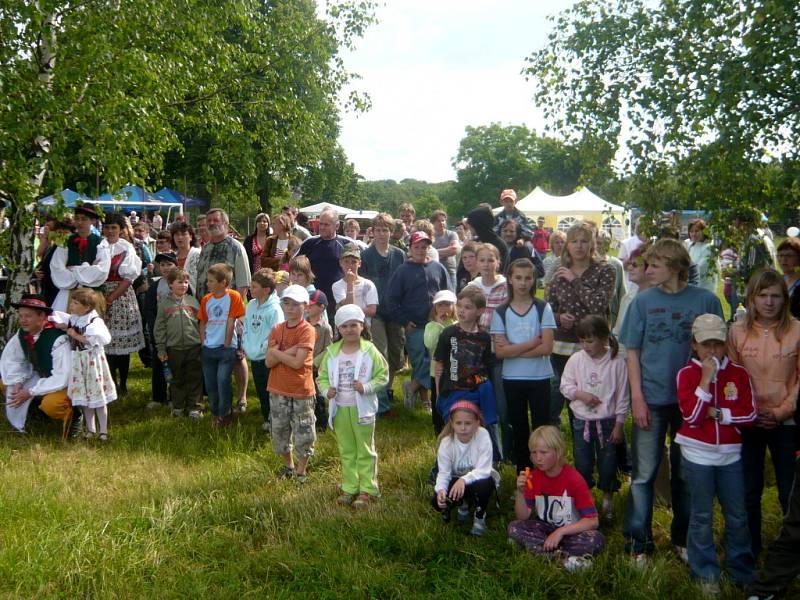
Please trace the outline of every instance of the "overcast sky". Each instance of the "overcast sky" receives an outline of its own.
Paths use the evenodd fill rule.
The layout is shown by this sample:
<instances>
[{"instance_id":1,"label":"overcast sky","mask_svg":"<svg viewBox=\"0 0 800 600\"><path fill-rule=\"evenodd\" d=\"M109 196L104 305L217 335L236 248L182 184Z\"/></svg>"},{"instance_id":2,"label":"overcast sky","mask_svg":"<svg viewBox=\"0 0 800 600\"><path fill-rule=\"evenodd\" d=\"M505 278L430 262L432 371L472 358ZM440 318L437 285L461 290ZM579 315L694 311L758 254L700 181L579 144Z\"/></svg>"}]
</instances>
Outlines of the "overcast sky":
<instances>
[{"instance_id":1,"label":"overcast sky","mask_svg":"<svg viewBox=\"0 0 800 600\"><path fill-rule=\"evenodd\" d=\"M500 122L505 125L522 123L541 132L543 118L532 102L533 86L521 75L525 57L545 44L552 23L546 17L573 5L573 0L388 0L376 10L379 23L369 28L355 51L344 56L348 69L363 76L355 87L370 94L373 109L363 114L344 113L340 141L357 172L369 180L411 178L436 182L456 178L452 162L467 125L477 126Z\"/></svg>"}]
</instances>

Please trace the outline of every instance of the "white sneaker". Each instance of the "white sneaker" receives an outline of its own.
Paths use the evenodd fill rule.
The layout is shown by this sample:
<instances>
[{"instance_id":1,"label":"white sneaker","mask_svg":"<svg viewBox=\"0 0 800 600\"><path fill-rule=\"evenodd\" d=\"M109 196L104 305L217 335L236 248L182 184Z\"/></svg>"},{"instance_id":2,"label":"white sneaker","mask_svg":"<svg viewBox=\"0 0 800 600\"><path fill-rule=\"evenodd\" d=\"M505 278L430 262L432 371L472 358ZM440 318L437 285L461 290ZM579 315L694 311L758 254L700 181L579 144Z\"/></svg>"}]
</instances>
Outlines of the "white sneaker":
<instances>
[{"instance_id":1,"label":"white sneaker","mask_svg":"<svg viewBox=\"0 0 800 600\"><path fill-rule=\"evenodd\" d=\"M269 421L265 421L262 425L261 427L262 431L267 432L267 433L271 432L271 424Z\"/></svg>"},{"instance_id":2,"label":"white sneaker","mask_svg":"<svg viewBox=\"0 0 800 600\"><path fill-rule=\"evenodd\" d=\"M146 406L147 409L150 410L160 409L163 405L161 403L154 401L150 401Z\"/></svg>"},{"instance_id":3,"label":"white sneaker","mask_svg":"<svg viewBox=\"0 0 800 600\"><path fill-rule=\"evenodd\" d=\"M631 560L634 567L639 570L645 570L649 566L650 562L650 557L645 553L636 553L631 556Z\"/></svg>"},{"instance_id":4,"label":"white sneaker","mask_svg":"<svg viewBox=\"0 0 800 600\"><path fill-rule=\"evenodd\" d=\"M203 411L199 409L194 409L189 412L189 417L195 419L201 419L203 416Z\"/></svg>"},{"instance_id":5,"label":"white sneaker","mask_svg":"<svg viewBox=\"0 0 800 600\"><path fill-rule=\"evenodd\" d=\"M463 503L458 507L457 516L457 522L466 522L469 518L470 512L468 503Z\"/></svg>"},{"instance_id":6,"label":"white sneaker","mask_svg":"<svg viewBox=\"0 0 800 600\"><path fill-rule=\"evenodd\" d=\"M185 412L181 409L173 409L171 412L172 416L175 417L182 417L184 413Z\"/></svg>"},{"instance_id":7,"label":"white sneaker","mask_svg":"<svg viewBox=\"0 0 800 600\"><path fill-rule=\"evenodd\" d=\"M484 535L487 527L485 518L479 518L475 517L472 528L469 534L476 537L480 537Z\"/></svg>"},{"instance_id":8,"label":"white sneaker","mask_svg":"<svg viewBox=\"0 0 800 600\"><path fill-rule=\"evenodd\" d=\"M240 400L237 404L236 408L236 412L243 413L245 413L247 409L247 401L245 400Z\"/></svg>"},{"instance_id":9,"label":"white sneaker","mask_svg":"<svg viewBox=\"0 0 800 600\"><path fill-rule=\"evenodd\" d=\"M689 560L687 547L675 545L674 548L675 553L680 560L687 565L689 564Z\"/></svg>"},{"instance_id":10,"label":"white sneaker","mask_svg":"<svg viewBox=\"0 0 800 600\"><path fill-rule=\"evenodd\" d=\"M591 567L592 563L590 559L585 557L575 556L570 556L562 562L565 569L569 572L575 572L585 570Z\"/></svg>"}]
</instances>

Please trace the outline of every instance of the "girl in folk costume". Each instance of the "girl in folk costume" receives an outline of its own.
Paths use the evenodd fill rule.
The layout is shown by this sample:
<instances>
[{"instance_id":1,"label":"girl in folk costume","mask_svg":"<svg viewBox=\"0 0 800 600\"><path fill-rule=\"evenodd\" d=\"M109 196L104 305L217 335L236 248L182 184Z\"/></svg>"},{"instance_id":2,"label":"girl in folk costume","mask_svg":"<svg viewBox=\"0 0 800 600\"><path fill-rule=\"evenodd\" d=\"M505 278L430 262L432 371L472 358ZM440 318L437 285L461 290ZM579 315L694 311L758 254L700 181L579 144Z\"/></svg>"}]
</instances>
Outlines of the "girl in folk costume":
<instances>
[{"instance_id":1,"label":"girl in folk costume","mask_svg":"<svg viewBox=\"0 0 800 600\"><path fill-rule=\"evenodd\" d=\"M76 233L69 237L65 247L60 247L55 250L50 265L51 277L53 282L59 290L53 305L54 310L67 311L69 290L82 286L96 288L102 285L108 277L110 265L110 252L108 243L97 233L92 232L93 221L101 217L93 205L82 205L75 208L74 224Z\"/></svg>"},{"instance_id":2,"label":"girl in folk costume","mask_svg":"<svg viewBox=\"0 0 800 600\"><path fill-rule=\"evenodd\" d=\"M126 219L120 212L106 215L103 231L110 250L111 260L108 278L105 285L106 317L108 327L112 339L105 349L112 375L116 381L119 376L117 388L121 395L127 394L127 380L129 368L130 354L136 352L144 347L144 340L141 317L131 283L142 273L142 265L131 243L120 237L121 230L127 226Z\"/></svg>"},{"instance_id":3,"label":"girl in folk costume","mask_svg":"<svg viewBox=\"0 0 800 600\"><path fill-rule=\"evenodd\" d=\"M104 307L104 297L97 291L86 288L78 288L71 293L69 303L69 316L59 312L52 318L59 323L59 327L66 330L72 347L72 356L67 391L73 407L81 407L84 414L88 439L95 437L95 414L99 425L99 441L106 441L108 437L108 420L107 405L118 397L103 347L111 341L111 335L103 320L97 312Z\"/></svg>"}]
</instances>

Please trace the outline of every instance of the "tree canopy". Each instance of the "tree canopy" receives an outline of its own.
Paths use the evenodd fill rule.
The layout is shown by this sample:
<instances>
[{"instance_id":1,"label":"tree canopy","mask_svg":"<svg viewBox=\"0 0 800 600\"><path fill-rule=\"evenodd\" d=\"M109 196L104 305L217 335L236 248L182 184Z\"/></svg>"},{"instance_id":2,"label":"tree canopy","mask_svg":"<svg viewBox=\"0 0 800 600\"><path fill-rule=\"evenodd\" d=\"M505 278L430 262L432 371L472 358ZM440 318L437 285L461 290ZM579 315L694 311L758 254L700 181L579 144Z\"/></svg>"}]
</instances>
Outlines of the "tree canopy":
<instances>
[{"instance_id":1,"label":"tree canopy","mask_svg":"<svg viewBox=\"0 0 800 600\"><path fill-rule=\"evenodd\" d=\"M795 84L800 64L800 48L797 43L800 5L789 0L722 0L716 3L699 0L583 0L557 17L546 46L529 57L526 73L536 86L535 98L554 130L575 139L587 136L624 148L623 171L633 184L636 205L654 209L661 194L639 192L667 189L674 181L705 208L717 209L733 205L748 205L769 198L760 208L774 208L776 200L785 204L796 204L796 186L764 189L762 173L765 163L780 163L780 169L796 180L797 142L800 131L800 95ZM704 180L693 175L684 180L686 169L711 175Z\"/></svg>"}]
</instances>

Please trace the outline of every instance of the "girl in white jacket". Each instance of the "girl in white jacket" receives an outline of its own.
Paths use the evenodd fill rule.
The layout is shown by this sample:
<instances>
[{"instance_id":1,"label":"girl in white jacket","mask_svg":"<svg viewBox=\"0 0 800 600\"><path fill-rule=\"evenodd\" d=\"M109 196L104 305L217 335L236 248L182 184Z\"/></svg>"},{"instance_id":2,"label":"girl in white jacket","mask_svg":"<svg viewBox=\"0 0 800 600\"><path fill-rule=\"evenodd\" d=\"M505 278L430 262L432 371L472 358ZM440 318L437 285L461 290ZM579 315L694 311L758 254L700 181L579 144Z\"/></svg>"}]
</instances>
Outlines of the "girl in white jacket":
<instances>
[{"instance_id":1,"label":"girl in white jacket","mask_svg":"<svg viewBox=\"0 0 800 600\"><path fill-rule=\"evenodd\" d=\"M443 522L449 522L451 509L458 504L458 520L463 522L469 518L469 501L475 503L475 516L470 534L474 536L482 536L486 529L486 510L492 493L499 484L499 475L492 467L493 453L491 439L487 430L482 426L483 422L480 410L475 404L465 400L454 402L450 409L448 422L439 437L440 441L437 459L439 468L432 503L433 508L442 513Z\"/></svg>"},{"instance_id":2,"label":"girl in white jacket","mask_svg":"<svg viewBox=\"0 0 800 600\"><path fill-rule=\"evenodd\" d=\"M335 324L341 336L340 340L329 347L321 362L318 383L321 393L329 402L329 425L336 435L342 464L342 493L336 501L342 505L350 505L356 508L366 508L379 493L377 479L377 454L374 441L375 419L378 407L377 391L388 383L388 366L385 359L371 342L363 338L365 317L363 310L353 303L340 307L335 316Z\"/></svg>"}]
</instances>

